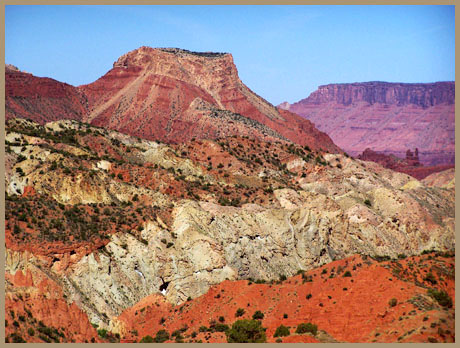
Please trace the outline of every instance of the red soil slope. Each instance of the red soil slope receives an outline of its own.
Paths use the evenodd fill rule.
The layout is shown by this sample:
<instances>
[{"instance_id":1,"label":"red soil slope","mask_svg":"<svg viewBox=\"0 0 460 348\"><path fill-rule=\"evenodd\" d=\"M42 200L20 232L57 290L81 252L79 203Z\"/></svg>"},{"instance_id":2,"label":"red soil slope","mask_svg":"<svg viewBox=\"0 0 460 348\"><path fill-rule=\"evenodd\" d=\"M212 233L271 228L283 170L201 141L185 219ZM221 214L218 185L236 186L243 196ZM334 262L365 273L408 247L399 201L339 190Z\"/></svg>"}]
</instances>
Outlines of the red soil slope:
<instances>
[{"instance_id":1,"label":"red soil slope","mask_svg":"<svg viewBox=\"0 0 460 348\"><path fill-rule=\"evenodd\" d=\"M5 273L6 287L14 287L14 292L7 292L5 299L5 335L8 342L15 342L20 337L28 342L42 342L47 340L54 342L101 342L96 331L90 323L86 314L74 303L69 305L64 298L60 286L50 279L45 277L34 276L28 271L25 275L22 271L18 271L13 275Z\"/></svg>"},{"instance_id":2,"label":"red soil slope","mask_svg":"<svg viewBox=\"0 0 460 348\"><path fill-rule=\"evenodd\" d=\"M436 340L440 342L454 342L454 261L452 257L436 257L433 253L396 261L379 262L367 257L353 256L288 279L284 282L271 284L256 284L244 280L232 282L226 281L212 288L205 295L175 307L166 302L161 295L151 295L118 316L118 321L124 332L121 337L127 342L137 341L147 335L155 336L157 331L165 329L170 333L181 329L186 341L226 342L225 334L220 332L200 332L200 326L210 327L219 322L221 316L229 326L240 318L250 319L256 310L263 312L262 326L267 328L267 340L272 343L277 339L272 336L280 324L290 327L291 336L283 338L283 342L424 342ZM427 288L444 289L453 300L453 307L442 309L427 293ZM316 324L320 333L316 337L295 334L295 329L302 321ZM246 313L241 317L235 317L237 308L243 308ZM396 298L396 305L392 306L389 301ZM352 276L345 277L347 270Z\"/></svg>"},{"instance_id":3,"label":"red soil slope","mask_svg":"<svg viewBox=\"0 0 460 348\"><path fill-rule=\"evenodd\" d=\"M87 114L86 97L76 88L70 85L48 78L37 77L27 73L7 67L5 69L5 112L6 120L16 117L28 118L42 124L61 119L70 119L81 120Z\"/></svg>"}]
</instances>

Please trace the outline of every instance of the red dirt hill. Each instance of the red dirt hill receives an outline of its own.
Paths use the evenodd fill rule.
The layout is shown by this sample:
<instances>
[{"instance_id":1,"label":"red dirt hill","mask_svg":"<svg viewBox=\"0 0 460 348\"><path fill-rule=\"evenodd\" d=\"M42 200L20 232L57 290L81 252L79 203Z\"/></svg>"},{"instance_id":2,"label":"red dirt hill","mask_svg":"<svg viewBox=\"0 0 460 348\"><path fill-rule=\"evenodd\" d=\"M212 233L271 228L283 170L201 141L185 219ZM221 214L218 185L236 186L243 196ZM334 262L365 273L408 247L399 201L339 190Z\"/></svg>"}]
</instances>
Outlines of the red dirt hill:
<instances>
[{"instance_id":1,"label":"red dirt hill","mask_svg":"<svg viewBox=\"0 0 460 348\"><path fill-rule=\"evenodd\" d=\"M380 261L358 255L334 262L274 284L257 284L246 280L226 281L213 287L204 295L180 306L172 306L160 294L147 297L118 317L120 327L123 327L122 340L128 342L138 341L147 335L154 337L158 331L165 328L170 333L181 329L181 336L187 341L226 342L225 334L211 328L222 322L229 325L239 319L251 319L256 310L263 313L262 326L266 328L267 342L275 342L274 331L282 324L290 328L290 336L282 338L283 342L454 342L454 315L455 302L454 293L454 259L448 256L436 256L434 253L395 261ZM427 294L427 289L433 286L445 290L454 302L453 308L443 307ZM318 326L318 334L315 336L294 333L298 324L310 322ZM245 309L242 316L236 316L237 308Z\"/></svg>"}]
</instances>

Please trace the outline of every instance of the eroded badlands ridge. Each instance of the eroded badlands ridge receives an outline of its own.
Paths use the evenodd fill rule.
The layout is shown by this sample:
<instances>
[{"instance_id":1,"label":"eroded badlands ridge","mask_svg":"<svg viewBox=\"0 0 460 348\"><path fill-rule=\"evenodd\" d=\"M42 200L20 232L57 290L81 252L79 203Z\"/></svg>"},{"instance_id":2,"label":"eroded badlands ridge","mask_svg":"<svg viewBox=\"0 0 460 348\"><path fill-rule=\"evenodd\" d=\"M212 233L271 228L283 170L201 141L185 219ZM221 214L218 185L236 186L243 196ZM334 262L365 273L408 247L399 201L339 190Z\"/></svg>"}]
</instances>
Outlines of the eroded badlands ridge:
<instances>
[{"instance_id":1,"label":"eroded badlands ridge","mask_svg":"<svg viewBox=\"0 0 460 348\"><path fill-rule=\"evenodd\" d=\"M269 142L243 137L229 137L216 140L196 140L176 145L166 145L71 121L58 121L42 126L29 121L16 119L8 122L6 138L6 268L7 278L22 272L39 295L43 292L42 279L57 285L56 297L86 312L90 322L119 334L124 334L115 318L147 296L156 294L171 304L181 304L204 294L213 286L227 280L249 279L276 280L282 275L292 276L300 269L307 270L356 254L385 255L395 258L400 254L414 255L431 248L443 251L454 250L454 181L452 171L439 180L431 176L425 184L407 175L391 171L376 164L352 159L340 154L327 154L281 140ZM6 291L16 294L19 288L12 281Z\"/></svg>"},{"instance_id":2,"label":"eroded badlands ridge","mask_svg":"<svg viewBox=\"0 0 460 348\"><path fill-rule=\"evenodd\" d=\"M355 156L363 152L366 148L404 158L407 149L419 148L421 162L426 165L453 164L455 151L454 118L455 82L442 82L422 84L389 83L385 82L368 82L366 83L334 84L321 86L307 98L292 104L283 104L279 106L305 117L313 122L319 130L327 133L339 147Z\"/></svg>"}]
</instances>

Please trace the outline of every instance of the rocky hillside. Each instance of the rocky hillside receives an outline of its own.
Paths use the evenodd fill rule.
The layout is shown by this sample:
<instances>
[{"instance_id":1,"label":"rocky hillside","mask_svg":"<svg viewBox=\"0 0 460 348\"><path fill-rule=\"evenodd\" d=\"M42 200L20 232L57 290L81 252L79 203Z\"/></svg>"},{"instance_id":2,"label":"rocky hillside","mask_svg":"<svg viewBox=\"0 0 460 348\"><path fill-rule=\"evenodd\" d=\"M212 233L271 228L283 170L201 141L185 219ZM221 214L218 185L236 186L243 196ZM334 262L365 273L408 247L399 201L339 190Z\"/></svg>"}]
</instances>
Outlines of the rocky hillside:
<instances>
[{"instance_id":1,"label":"rocky hillside","mask_svg":"<svg viewBox=\"0 0 460 348\"><path fill-rule=\"evenodd\" d=\"M178 306L173 306L157 295L149 296L125 311L115 320L125 342L137 342L148 337L159 337L158 332L165 330L170 335L166 342L226 342L229 330L237 320L257 318L265 329L266 342L300 343L340 342L454 342L454 257L444 254L428 253L422 256L408 257L401 255L393 261L356 255L307 271L299 271L298 275L269 282L258 280L225 281L213 287L204 295ZM435 285L447 294L445 302L439 303L427 289ZM298 329L309 322L311 331ZM284 332L278 328L285 326Z\"/></svg>"},{"instance_id":2,"label":"rocky hillside","mask_svg":"<svg viewBox=\"0 0 460 348\"><path fill-rule=\"evenodd\" d=\"M113 69L91 84L75 87L49 79L35 77L31 75L7 69L6 78L7 119L15 117L26 117L42 124L59 119L73 119L147 139L175 143L196 139L211 139L234 135L255 137L269 141L277 139L289 140L300 145L336 153L341 151L326 134L317 130L310 121L288 111L280 110L253 92L240 80L231 54L191 52L179 49L141 47L120 57L113 65Z\"/></svg>"},{"instance_id":3,"label":"rocky hillside","mask_svg":"<svg viewBox=\"0 0 460 348\"><path fill-rule=\"evenodd\" d=\"M355 160L344 155L327 153L279 139L268 141L241 135L209 140L196 139L174 145L141 139L76 121L65 120L40 125L31 121L12 118L6 125L5 161L6 175L6 286L8 333L8 340L95 341L113 341L135 339L134 331L147 334L142 326L132 327L132 308L139 308L138 313L148 312L139 305L158 298L156 307L184 310L183 304L198 298L208 299L209 306L216 308L209 300L217 295L214 290L217 285L226 290L225 280L236 281L236 288L245 291L248 278L268 282L294 276L300 270L308 271L358 254L394 258L400 255L413 256L430 249L446 252L454 250L454 181L432 177L425 183L370 162ZM408 320L406 326L411 333L404 336L407 341L425 341L427 334L411 335L422 331L439 340L432 330L421 329L418 315L415 321ZM340 336L321 322L320 328L330 340L369 341L369 337ZM273 309L275 302L262 308L271 322L270 331L280 322ZM391 328L382 322L381 340L395 341ZM437 277L429 288L453 290ZM310 306L298 309L301 313L290 325L306 319ZM443 316L442 330L453 332L452 319ZM398 298L405 301L415 296L421 289L412 287L410 291ZM372 299L379 302L382 310L389 305L386 296ZM400 306L395 314L410 317L407 306ZM287 290L274 290L273 297L297 291L293 287ZM57 322L50 313L66 313L70 316ZM362 293L356 300L339 300L347 304L362 300ZM334 290L333 301L345 291ZM29 334L29 327L43 336ZM218 304L223 310L235 309Z\"/></svg>"},{"instance_id":4,"label":"rocky hillside","mask_svg":"<svg viewBox=\"0 0 460 348\"><path fill-rule=\"evenodd\" d=\"M378 82L368 82L366 83L336 84L321 86L307 98L293 104L285 103L279 106L305 117L314 123L318 129L328 134L338 146L354 156L362 152L367 148L387 154L392 154L404 159L407 148L418 148L421 162L426 165L453 164L455 156L454 116L455 82L441 82L426 84L413 84Z\"/></svg>"}]
</instances>

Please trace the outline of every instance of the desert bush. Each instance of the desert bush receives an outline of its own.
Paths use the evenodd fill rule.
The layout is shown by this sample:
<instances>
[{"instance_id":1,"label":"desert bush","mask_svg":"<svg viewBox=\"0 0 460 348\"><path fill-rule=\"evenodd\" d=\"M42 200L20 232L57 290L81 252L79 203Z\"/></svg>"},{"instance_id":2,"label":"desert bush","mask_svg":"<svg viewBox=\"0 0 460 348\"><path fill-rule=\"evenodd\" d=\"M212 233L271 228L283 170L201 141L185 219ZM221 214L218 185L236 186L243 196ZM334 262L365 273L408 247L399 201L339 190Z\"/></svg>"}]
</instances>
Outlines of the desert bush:
<instances>
[{"instance_id":1,"label":"desert bush","mask_svg":"<svg viewBox=\"0 0 460 348\"><path fill-rule=\"evenodd\" d=\"M236 317L239 317L244 315L245 311L243 308L238 308L235 314Z\"/></svg>"},{"instance_id":2,"label":"desert bush","mask_svg":"<svg viewBox=\"0 0 460 348\"><path fill-rule=\"evenodd\" d=\"M154 341L156 343L162 343L168 340L169 340L170 337L168 332L166 330L162 329L163 330L159 330L156 335Z\"/></svg>"},{"instance_id":3,"label":"desert bush","mask_svg":"<svg viewBox=\"0 0 460 348\"><path fill-rule=\"evenodd\" d=\"M154 343L154 338L152 336L148 335L146 336L144 336L140 341L140 343Z\"/></svg>"},{"instance_id":4,"label":"desert bush","mask_svg":"<svg viewBox=\"0 0 460 348\"><path fill-rule=\"evenodd\" d=\"M288 336L290 335L290 331L289 330L286 326L282 325L280 325L276 330L274 334L274 337L279 337Z\"/></svg>"},{"instance_id":5,"label":"desert bush","mask_svg":"<svg viewBox=\"0 0 460 348\"><path fill-rule=\"evenodd\" d=\"M303 333L310 333L314 335L318 334L317 333L317 325L310 323L302 323L297 326L296 333L302 334Z\"/></svg>"},{"instance_id":6,"label":"desert bush","mask_svg":"<svg viewBox=\"0 0 460 348\"><path fill-rule=\"evenodd\" d=\"M439 291L435 289L429 289L428 291L428 295L436 300L440 305L444 307L451 308L452 306L452 300L450 296L443 290Z\"/></svg>"},{"instance_id":7,"label":"desert bush","mask_svg":"<svg viewBox=\"0 0 460 348\"><path fill-rule=\"evenodd\" d=\"M233 324L231 329L227 331L227 342L232 343L262 343L266 342L266 338L265 329L261 326L261 322L257 320L249 320L245 319L243 320L238 320Z\"/></svg>"},{"instance_id":8,"label":"desert bush","mask_svg":"<svg viewBox=\"0 0 460 348\"><path fill-rule=\"evenodd\" d=\"M397 299L395 298L391 298L393 299L390 299L389 303L390 307L395 307L397 304Z\"/></svg>"},{"instance_id":9,"label":"desert bush","mask_svg":"<svg viewBox=\"0 0 460 348\"><path fill-rule=\"evenodd\" d=\"M253 314L252 319L256 320L258 319L262 319L264 318L264 314L260 311L258 310Z\"/></svg>"}]
</instances>

